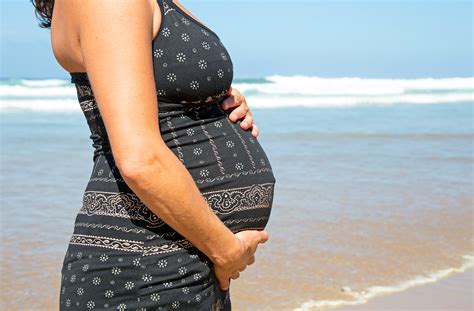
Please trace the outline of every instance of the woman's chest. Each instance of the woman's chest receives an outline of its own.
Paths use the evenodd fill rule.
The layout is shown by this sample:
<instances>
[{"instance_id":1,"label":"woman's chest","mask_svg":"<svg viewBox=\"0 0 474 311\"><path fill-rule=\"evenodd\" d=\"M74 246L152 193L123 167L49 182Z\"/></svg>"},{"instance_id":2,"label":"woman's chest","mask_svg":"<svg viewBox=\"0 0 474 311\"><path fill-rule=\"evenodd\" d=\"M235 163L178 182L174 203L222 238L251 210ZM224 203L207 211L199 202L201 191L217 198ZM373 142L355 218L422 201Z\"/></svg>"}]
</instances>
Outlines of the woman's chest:
<instances>
[{"instance_id":1,"label":"woman's chest","mask_svg":"<svg viewBox=\"0 0 474 311\"><path fill-rule=\"evenodd\" d=\"M163 0L163 15L160 30L153 41L153 66L158 100L162 102L168 102L186 104L204 103L223 98L231 85L233 77L233 65L229 54L217 35L209 29L181 11L178 7Z\"/></svg>"}]
</instances>

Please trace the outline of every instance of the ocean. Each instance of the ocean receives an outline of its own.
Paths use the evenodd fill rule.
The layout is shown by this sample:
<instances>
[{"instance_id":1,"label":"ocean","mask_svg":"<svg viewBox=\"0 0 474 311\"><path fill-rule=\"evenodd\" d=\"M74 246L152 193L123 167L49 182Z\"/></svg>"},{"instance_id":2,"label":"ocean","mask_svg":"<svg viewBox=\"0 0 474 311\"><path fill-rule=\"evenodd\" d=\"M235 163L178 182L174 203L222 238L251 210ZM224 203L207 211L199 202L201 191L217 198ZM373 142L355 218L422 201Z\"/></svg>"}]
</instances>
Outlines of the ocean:
<instances>
[{"instance_id":1,"label":"ocean","mask_svg":"<svg viewBox=\"0 0 474 311\"><path fill-rule=\"evenodd\" d=\"M378 295L402 290L439 279L474 267L474 156L474 78L412 79L323 78L319 77L274 75L252 79L235 79L233 86L245 95L260 131L258 138L272 165L277 182L273 209L267 229L270 239L258 248L255 263L242 272L239 279L231 281L230 293L234 310L321 310L362 303ZM89 138L90 133L77 101L75 88L68 79L2 79L0 83L1 151L1 227L2 289L0 296L6 310L56 310L58 303L61 265L92 167L92 143Z\"/></svg>"}]
</instances>

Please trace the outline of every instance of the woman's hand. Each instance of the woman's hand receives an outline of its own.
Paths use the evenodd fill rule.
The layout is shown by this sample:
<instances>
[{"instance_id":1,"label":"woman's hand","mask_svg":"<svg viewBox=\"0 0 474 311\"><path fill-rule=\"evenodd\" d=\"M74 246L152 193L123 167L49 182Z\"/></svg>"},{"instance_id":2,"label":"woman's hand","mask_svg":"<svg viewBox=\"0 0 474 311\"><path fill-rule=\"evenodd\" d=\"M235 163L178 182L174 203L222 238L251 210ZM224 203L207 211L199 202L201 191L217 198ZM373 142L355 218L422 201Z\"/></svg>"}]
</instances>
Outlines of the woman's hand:
<instances>
[{"instance_id":1,"label":"woman's hand","mask_svg":"<svg viewBox=\"0 0 474 311\"><path fill-rule=\"evenodd\" d=\"M253 117L246 102L245 97L237 90L231 87L230 87L225 100L221 104L222 109L226 110L232 107L236 107L229 116L229 119L233 122L243 118L240 124L241 128L245 130L251 128L253 132L251 132L254 137L258 137L258 129L256 125L253 121Z\"/></svg>"},{"instance_id":2,"label":"woman's hand","mask_svg":"<svg viewBox=\"0 0 474 311\"><path fill-rule=\"evenodd\" d=\"M220 284L221 290L227 290L230 285L230 279L236 279L240 276L240 272L244 271L248 265L254 264L255 259L254 254L259 243L265 243L269 238L268 233L264 230L261 231L257 230L244 230L235 234L236 240L238 245L237 249L232 258L228 258L226 262L214 263L214 268L216 276Z\"/></svg>"}]
</instances>

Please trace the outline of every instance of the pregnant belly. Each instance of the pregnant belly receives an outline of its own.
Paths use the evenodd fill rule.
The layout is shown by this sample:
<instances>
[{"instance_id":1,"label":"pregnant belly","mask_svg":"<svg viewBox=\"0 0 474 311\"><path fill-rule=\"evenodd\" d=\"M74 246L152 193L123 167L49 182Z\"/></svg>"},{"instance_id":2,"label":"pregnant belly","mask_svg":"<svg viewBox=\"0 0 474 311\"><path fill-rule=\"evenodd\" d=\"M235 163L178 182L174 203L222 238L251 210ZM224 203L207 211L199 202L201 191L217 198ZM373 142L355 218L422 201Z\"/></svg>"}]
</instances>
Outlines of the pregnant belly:
<instances>
[{"instance_id":1,"label":"pregnant belly","mask_svg":"<svg viewBox=\"0 0 474 311\"><path fill-rule=\"evenodd\" d=\"M160 107L160 126L162 137L167 145L187 168L210 207L223 222L234 232L249 229L264 229L269 221L273 200L275 179L268 159L258 140L252 136L249 130L243 130L238 123L233 123L227 118L232 110L225 111L216 104L204 108L184 109L178 109L168 106L169 112Z\"/></svg>"}]
</instances>

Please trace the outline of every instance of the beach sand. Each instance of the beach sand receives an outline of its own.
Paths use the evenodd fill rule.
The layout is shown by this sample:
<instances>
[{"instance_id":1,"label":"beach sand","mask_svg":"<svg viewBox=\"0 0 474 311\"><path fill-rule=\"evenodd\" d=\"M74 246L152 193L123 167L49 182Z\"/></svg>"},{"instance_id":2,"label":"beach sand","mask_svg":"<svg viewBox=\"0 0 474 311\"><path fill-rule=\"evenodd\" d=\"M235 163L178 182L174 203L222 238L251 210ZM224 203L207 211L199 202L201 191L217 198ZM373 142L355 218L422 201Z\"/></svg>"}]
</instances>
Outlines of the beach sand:
<instances>
[{"instance_id":1,"label":"beach sand","mask_svg":"<svg viewBox=\"0 0 474 311\"><path fill-rule=\"evenodd\" d=\"M472 304L466 297L466 281L443 287L447 277L474 267L473 194L472 103L460 104L370 106L339 109L263 109L253 111L261 132L259 139L268 154L278 180L271 219L267 227L270 240L258 248L256 262L231 283L232 309L236 311L325 310L338 307L379 310L457 310L439 304L453 303L468 311ZM93 167L89 131L81 113L24 111L2 114L2 138L8 147L2 155L2 187L1 231L2 249L0 310L58 310L62 263L74 225L74 220L83 202L83 192ZM368 303L363 305L350 304L354 300ZM439 289L423 292L432 285ZM412 287L416 284L429 284L425 286Z\"/></svg>"},{"instance_id":2,"label":"beach sand","mask_svg":"<svg viewBox=\"0 0 474 311\"><path fill-rule=\"evenodd\" d=\"M445 278L433 283L414 287L402 292L377 297L371 300L366 304L354 306L338 308L333 310L344 311L381 310L401 310L405 311L416 310L441 310L445 311L458 310L474 310L473 298L474 294L474 269L469 269L468 271Z\"/></svg>"}]
</instances>

